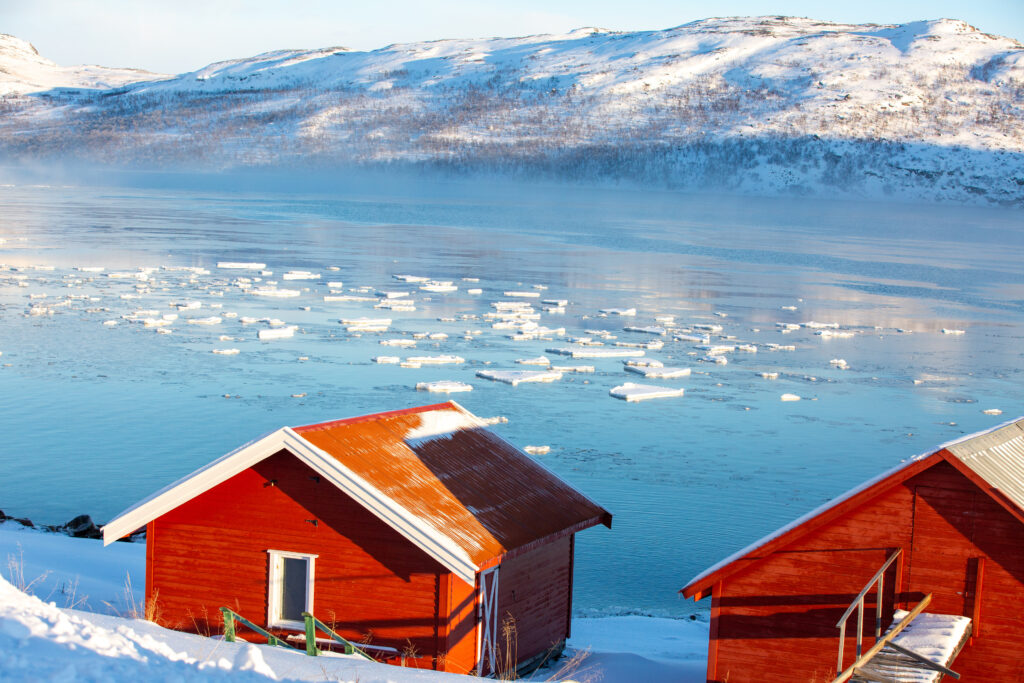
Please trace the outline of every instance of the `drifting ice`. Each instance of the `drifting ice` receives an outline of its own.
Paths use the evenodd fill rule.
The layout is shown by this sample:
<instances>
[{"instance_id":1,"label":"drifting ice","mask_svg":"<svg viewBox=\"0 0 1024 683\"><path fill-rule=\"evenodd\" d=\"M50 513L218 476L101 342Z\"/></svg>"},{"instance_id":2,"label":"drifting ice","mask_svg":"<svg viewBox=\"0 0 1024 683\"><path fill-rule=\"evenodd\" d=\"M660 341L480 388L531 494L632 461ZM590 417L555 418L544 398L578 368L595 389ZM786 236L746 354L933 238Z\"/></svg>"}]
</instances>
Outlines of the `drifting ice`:
<instances>
[{"instance_id":1,"label":"drifting ice","mask_svg":"<svg viewBox=\"0 0 1024 683\"><path fill-rule=\"evenodd\" d=\"M416 390L426 391L434 393L452 393L473 391L473 386L462 382L446 380L431 382L421 382L416 384Z\"/></svg>"},{"instance_id":2,"label":"drifting ice","mask_svg":"<svg viewBox=\"0 0 1024 683\"><path fill-rule=\"evenodd\" d=\"M217 267L221 269L261 270L266 268L266 263L244 262L234 262L224 261L222 262L218 262Z\"/></svg>"},{"instance_id":3,"label":"drifting ice","mask_svg":"<svg viewBox=\"0 0 1024 683\"><path fill-rule=\"evenodd\" d=\"M556 381L562 378L562 372L544 371L521 371L484 370L476 372L477 376L488 380L500 382L516 386L520 383L535 382L542 382L546 383Z\"/></svg>"},{"instance_id":4,"label":"drifting ice","mask_svg":"<svg viewBox=\"0 0 1024 683\"><path fill-rule=\"evenodd\" d=\"M282 327L260 330L258 333L258 340L268 340L281 339L293 337L297 327L295 326L285 326L287 327Z\"/></svg>"},{"instance_id":5,"label":"drifting ice","mask_svg":"<svg viewBox=\"0 0 1024 683\"><path fill-rule=\"evenodd\" d=\"M645 355L645 351L637 349L625 349L591 348L558 347L545 349L546 352L569 356L573 358L614 358L641 357Z\"/></svg>"},{"instance_id":6,"label":"drifting ice","mask_svg":"<svg viewBox=\"0 0 1024 683\"><path fill-rule=\"evenodd\" d=\"M646 378L661 379L671 379L689 376L691 375L691 368L655 367L643 367L631 365L626 365L625 370L642 375Z\"/></svg>"},{"instance_id":7,"label":"drifting ice","mask_svg":"<svg viewBox=\"0 0 1024 683\"><path fill-rule=\"evenodd\" d=\"M405 360L412 363L437 365L440 364L460 364L465 362L465 359L461 357L453 355L441 355L437 356L427 356L409 357Z\"/></svg>"},{"instance_id":8,"label":"drifting ice","mask_svg":"<svg viewBox=\"0 0 1024 683\"><path fill-rule=\"evenodd\" d=\"M630 383L626 383L610 390L609 393L612 397L631 402L660 398L683 396L685 392L685 389L668 388Z\"/></svg>"},{"instance_id":9,"label":"drifting ice","mask_svg":"<svg viewBox=\"0 0 1024 683\"><path fill-rule=\"evenodd\" d=\"M798 401L802 400L800 396L790 393L785 393L780 396L780 400L784 402Z\"/></svg>"}]
</instances>

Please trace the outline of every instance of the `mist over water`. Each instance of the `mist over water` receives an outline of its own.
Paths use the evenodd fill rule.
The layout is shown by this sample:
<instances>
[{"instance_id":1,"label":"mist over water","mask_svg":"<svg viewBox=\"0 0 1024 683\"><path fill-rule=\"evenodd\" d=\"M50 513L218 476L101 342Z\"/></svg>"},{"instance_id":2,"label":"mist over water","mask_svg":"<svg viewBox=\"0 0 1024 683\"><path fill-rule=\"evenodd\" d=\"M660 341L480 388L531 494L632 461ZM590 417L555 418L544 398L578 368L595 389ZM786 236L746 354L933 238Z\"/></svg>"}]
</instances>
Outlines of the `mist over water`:
<instances>
[{"instance_id":1,"label":"mist over water","mask_svg":"<svg viewBox=\"0 0 1024 683\"><path fill-rule=\"evenodd\" d=\"M1024 414L1024 258L1020 210L693 195L634 189L476 183L384 175L193 178L155 174L132 178L131 186L11 186L0 188L0 397L0 479L4 512L56 524L84 512L103 522L136 501L239 445L279 427L431 403L445 398L414 390L416 382L449 379L469 382L475 390L453 397L477 415L508 417L496 430L518 446L549 445L551 452L537 459L615 514L613 530L591 529L578 535L575 604L579 612L684 614L696 608L674 594L695 573L863 480L940 443ZM694 370L688 379L649 381L624 372L619 359L573 361L545 351L568 341L513 341L480 317L508 292L533 289L543 298L570 300L564 314L544 314L541 323L576 337L603 330L630 344L653 338L621 329L672 314L681 330L694 323L722 325L713 343L757 345L757 353L729 352L726 366L702 362L692 342L671 340L646 356ZM245 294L231 280L259 275L216 269L217 261L265 261L274 281L291 268L321 273L320 280L278 284L305 290L296 298L274 300ZM514 361L546 354L556 364L594 364L593 374L568 374L554 384L507 386L476 378L480 369L523 369ZM465 364L411 369L372 363L373 355L414 353L379 345L379 339L445 332L447 340L417 340L416 354L459 354ZM415 312L376 311L372 301L325 302L329 281L344 281L344 288L407 289L416 301ZM609 397L608 390L627 381L687 388L685 397L630 404ZM182 313L166 335L120 318L142 308L169 314L184 299L204 302L200 311ZM240 317L276 317L299 328L294 338L261 343ZM394 319L388 333L352 335L337 320L362 315ZM392 279L398 273L454 281L458 292L433 295ZM850 338L828 338L805 326L784 334L776 323L837 322ZM160 266L143 289L108 273ZM212 326L186 324L187 317L239 314ZM599 315L600 309L636 307L636 318ZM240 349L234 357L210 353L222 346ZM32 306L50 306L51 314L28 315ZM783 392L803 396L800 402L781 402ZM207 268L209 275L168 269ZM103 274L74 269L102 265Z\"/></svg>"}]
</instances>

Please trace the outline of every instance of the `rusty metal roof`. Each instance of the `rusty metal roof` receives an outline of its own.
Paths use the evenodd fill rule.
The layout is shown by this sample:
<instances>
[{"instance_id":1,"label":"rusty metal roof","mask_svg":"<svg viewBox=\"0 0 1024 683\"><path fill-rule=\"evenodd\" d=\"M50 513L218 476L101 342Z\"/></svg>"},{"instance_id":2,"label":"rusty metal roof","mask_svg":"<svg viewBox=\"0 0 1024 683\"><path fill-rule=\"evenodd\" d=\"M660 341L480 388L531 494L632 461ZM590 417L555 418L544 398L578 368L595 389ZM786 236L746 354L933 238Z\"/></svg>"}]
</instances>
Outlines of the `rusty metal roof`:
<instances>
[{"instance_id":1,"label":"rusty metal roof","mask_svg":"<svg viewBox=\"0 0 1024 683\"><path fill-rule=\"evenodd\" d=\"M944 448L964 465L979 476L994 490L999 492L1024 512L1024 417L991 431L975 435L965 440L949 444Z\"/></svg>"},{"instance_id":2,"label":"rusty metal roof","mask_svg":"<svg viewBox=\"0 0 1024 683\"><path fill-rule=\"evenodd\" d=\"M287 450L468 583L474 582L476 572L535 546L600 523L610 526L612 515L524 453L485 427L485 423L454 402L292 428L286 426L236 449L129 508L103 527L104 542L109 544L275 453Z\"/></svg>"},{"instance_id":3,"label":"rusty metal roof","mask_svg":"<svg viewBox=\"0 0 1024 683\"><path fill-rule=\"evenodd\" d=\"M423 408L293 428L294 432L331 456L462 549L479 569L513 550L525 548L552 536L603 523L610 525L610 514L511 444L484 427L484 423L453 401Z\"/></svg>"}]
</instances>

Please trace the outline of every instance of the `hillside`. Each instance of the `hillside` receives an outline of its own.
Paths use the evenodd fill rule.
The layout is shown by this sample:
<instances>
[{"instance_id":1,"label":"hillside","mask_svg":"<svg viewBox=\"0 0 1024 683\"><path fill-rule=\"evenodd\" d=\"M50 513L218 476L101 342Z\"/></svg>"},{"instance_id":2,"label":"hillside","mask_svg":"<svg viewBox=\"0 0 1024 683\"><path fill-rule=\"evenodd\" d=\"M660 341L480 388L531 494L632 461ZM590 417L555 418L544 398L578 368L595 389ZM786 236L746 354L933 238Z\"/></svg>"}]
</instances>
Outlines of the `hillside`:
<instances>
[{"instance_id":1,"label":"hillside","mask_svg":"<svg viewBox=\"0 0 1024 683\"><path fill-rule=\"evenodd\" d=\"M33 45L16 37L0 33L0 97L5 98L22 94L61 88L102 90L119 87L125 84L145 80L149 81L168 77L137 69L120 69L86 65L63 67L41 56Z\"/></svg>"},{"instance_id":2,"label":"hillside","mask_svg":"<svg viewBox=\"0 0 1024 683\"><path fill-rule=\"evenodd\" d=\"M219 63L172 78L152 77L112 89L84 83L47 90L9 84L0 104L0 150L10 158L38 160L68 155L101 163L212 168L294 165L318 168L358 165L397 165L587 181L624 180L686 188L765 193L831 194L1019 204L1024 200L1024 50L1017 41L982 33L963 22L945 19L896 25L841 25L796 17L709 19L662 31L624 32L582 28L567 34L401 44L361 53L339 48L280 51Z\"/></svg>"}]
</instances>

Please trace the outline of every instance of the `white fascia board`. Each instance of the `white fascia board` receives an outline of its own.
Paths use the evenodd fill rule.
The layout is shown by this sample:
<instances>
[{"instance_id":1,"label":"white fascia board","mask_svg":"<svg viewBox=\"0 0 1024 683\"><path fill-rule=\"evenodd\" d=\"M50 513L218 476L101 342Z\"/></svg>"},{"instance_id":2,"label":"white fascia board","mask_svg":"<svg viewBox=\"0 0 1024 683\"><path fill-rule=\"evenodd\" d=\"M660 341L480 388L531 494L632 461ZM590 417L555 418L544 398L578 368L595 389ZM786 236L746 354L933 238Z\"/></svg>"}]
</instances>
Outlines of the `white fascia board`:
<instances>
[{"instance_id":1,"label":"white fascia board","mask_svg":"<svg viewBox=\"0 0 1024 683\"><path fill-rule=\"evenodd\" d=\"M287 450L456 575L470 585L474 585L477 568L466 552L453 541L410 512L329 454L315 446L287 426L268 434L229 453L175 482L126 510L103 527L104 545L108 545L281 450Z\"/></svg>"},{"instance_id":2,"label":"white fascia board","mask_svg":"<svg viewBox=\"0 0 1024 683\"><path fill-rule=\"evenodd\" d=\"M108 545L190 500L200 494L230 478L286 447L284 441L285 433L283 429L278 429L240 447L178 480L127 509L103 526L103 545Z\"/></svg>"},{"instance_id":3,"label":"white fascia board","mask_svg":"<svg viewBox=\"0 0 1024 683\"><path fill-rule=\"evenodd\" d=\"M315 470L381 520L471 586L475 585L477 567L465 551L449 538L397 503L383 492L345 466L340 461L303 438L288 427L281 429L285 434L286 447L297 457Z\"/></svg>"}]
</instances>

